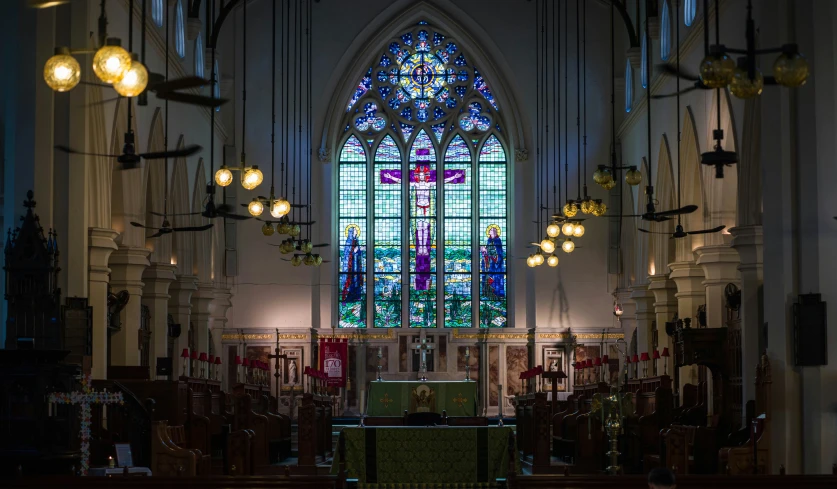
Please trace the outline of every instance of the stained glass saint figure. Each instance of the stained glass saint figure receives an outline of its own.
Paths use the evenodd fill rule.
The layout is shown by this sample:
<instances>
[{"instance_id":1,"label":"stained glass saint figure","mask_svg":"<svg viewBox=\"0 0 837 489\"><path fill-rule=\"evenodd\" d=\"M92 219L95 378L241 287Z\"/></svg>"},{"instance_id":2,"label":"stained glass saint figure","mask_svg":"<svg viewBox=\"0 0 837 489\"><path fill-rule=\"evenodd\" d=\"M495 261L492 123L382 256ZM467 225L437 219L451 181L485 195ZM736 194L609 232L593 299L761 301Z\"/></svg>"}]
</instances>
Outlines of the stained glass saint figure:
<instances>
[{"instance_id":1,"label":"stained glass saint figure","mask_svg":"<svg viewBox=\"0 0 837 489\"><path fill-rule=\"evenodd\" d=\"M481 276L484 283L482 289L487 292L485 299L490 300L500 300L505 299L505 256L502 241L500 235L500 227L495 224L491 224L486 231L487 237L487 244L480 249L481 258L480 268L483 273Z\"/></svg>"},{"instance_id":2,"label":"stained glass saint figure","mask_svg":"<svg viewBox=\"0 0 837 489\"><path fill-rule=\"evenodd\" d=\"M346 229L346 240L344 246L344 252L341 259L343 261L341 269L346 271L341 290L341 301L346 302L362 301L364 291L363 252L359 244L359 234L360 230L357 225L351 224Z\"/></svg>"}]
</instances>

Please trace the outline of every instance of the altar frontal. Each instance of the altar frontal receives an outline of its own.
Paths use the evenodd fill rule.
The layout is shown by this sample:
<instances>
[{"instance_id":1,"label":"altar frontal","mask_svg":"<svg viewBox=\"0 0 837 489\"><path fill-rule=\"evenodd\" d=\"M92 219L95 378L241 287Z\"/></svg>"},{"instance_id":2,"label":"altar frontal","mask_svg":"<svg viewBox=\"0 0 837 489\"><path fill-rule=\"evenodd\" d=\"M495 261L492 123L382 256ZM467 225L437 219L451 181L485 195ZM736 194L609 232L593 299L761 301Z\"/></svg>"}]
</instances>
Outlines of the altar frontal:
<instances>
[{"instance_id":1,"label":"altar frontal","mask_svg":"<svg viewBox=\"0 0 837 489\"><path fill-rule=\"evenodd\" d=\"M371 382L369 390L366 415L371 416L400 416L406 411L410 413L421 412L446 412L448 416L476 416L477 404L477 383L470 381L420 381L396 382Z\"/></svg>"}]
</instances>

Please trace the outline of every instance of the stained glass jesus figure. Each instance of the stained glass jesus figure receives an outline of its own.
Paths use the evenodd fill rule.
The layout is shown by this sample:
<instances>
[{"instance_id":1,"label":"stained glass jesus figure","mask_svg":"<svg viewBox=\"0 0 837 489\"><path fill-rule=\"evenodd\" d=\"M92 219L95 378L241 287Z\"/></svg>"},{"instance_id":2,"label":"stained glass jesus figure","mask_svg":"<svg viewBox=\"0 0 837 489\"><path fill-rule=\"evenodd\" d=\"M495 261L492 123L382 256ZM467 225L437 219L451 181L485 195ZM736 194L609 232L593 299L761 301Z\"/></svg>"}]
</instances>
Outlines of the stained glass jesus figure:
<instances>
[{"instance_id":1,"label":"stained glass jesus figure","mask_svg":"<svg viewBox=\"0 0 837 489\"><path fill-rule=\"evenodd\" d=\"M410 171L410 186L414 189L415 205L418 214L415 228L416 274L415 289L420 291L428 290L431 279L430 251L433 245L431 234L431 224L429 219L421 219L429 214L432 203L435 199L436 170L430 170L427 165L430 159L430 150L426 148L416 148L417 161L416 168ZM380 174L381 184L400 184L402 180L401 170L395 169L383 169ZM444 183L465 184L465 171L461 170L444 170Z\"/></svg>"}]
</instances>

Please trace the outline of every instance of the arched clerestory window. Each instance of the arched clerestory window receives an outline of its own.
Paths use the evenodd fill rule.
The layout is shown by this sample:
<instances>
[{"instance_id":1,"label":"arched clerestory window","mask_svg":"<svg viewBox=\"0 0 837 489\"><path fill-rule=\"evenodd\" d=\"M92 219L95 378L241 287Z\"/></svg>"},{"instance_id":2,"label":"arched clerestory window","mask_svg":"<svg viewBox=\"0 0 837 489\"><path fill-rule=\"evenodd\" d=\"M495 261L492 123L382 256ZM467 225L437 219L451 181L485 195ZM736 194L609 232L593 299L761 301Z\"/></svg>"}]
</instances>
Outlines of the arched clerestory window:
<instances>
[{"instance_id":1,"label":"arched clerestory window","mask_svg":"<svg viewBox=\"0 0 837 489\"><path fill-rule=\"evenodd\" d=\"M337 164L337 231L338 241L337 313L339 327L504 327L507 322L506 240L509 227L508 187L509 159L498 103L482 73L453 37L422 21L391 40L387 48L359 80L352 93L347 94L346 111Z\"/></svg>"}]
</instances>

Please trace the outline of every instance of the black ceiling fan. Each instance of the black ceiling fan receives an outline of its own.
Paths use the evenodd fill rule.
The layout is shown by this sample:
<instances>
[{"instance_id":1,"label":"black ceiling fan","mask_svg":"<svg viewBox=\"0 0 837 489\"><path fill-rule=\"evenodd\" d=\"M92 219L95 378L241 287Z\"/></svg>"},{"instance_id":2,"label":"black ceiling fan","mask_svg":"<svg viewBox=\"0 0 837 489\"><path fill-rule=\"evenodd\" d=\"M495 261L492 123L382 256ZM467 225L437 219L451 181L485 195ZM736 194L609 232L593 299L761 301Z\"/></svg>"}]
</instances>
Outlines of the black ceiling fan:
<instances>
[{"instance_id":1,"label":"black ceiling fan","mask_svg":"<svg viewBox=\"0 0 837 489\"><path fill-rule=\"evenodd\" d=\"M206 187L207 195L205 199L204 209L200 212L196 212L175 214L168 214L174 216L190 216L199 215L209 219L222 218L236 220L246 220L252 217L235 214L232 207L226 204L216 205L214 202L215 186L210 183ZM164 214L151 212L151 214L160 216Z\"/></svg>"},{"instance_id":2,"label":"black ceiling fan","mask_svg":"<svg viewBox=\"0 0 837 489\"><path fill-rule=\"evenodd\" d=\"M91 153L78 151L63 145L55 145L55 149L69 154L115 158L123 170L133 169L137 167L142 159L147 160L165 160L169 158L178 158L191 156L201 151L202 147L198 145L191 145L175 150L158 152L136 153L134 141L134 134L130 126L130 113L129 116L129 128L124 137L124 142L122 154L109 154Z\"/></svg>"},{"instance_id":3,"label":"black ceiling fan","mask_svg":"<svg viewBox=\"0 0 837 489\"><path fill-rule=\"evenodd\" d=\"M722 225L714 228L692 231L684 231L682 224L682 215L691 213L697 210L697 206L693 205L688 205L672 211L654 212L653 202L649 194L648 210L652 214L648 217L656 217L660 220L669 220L670 216L677 215L678 221L671 238L678 239L691 235L715 233L723 230L726 226ZM676 107L677 133L677 191L678 207L681 203L681 168L682 164L680 156L681 152L680 147L681 138L680 121L680 79L678 78L676 84L676 91L675 95L677 98ZM640 228L636 228L641 232L651 234L670 234L665 232L650 231ZM679 24L678 22L675 36L677 40L677 53L680 48L679 31ZM679 2L676 8L676 14L679 18ZM679 58L678 56L676 70L679 71ZM643 216L643 220L656 220L658 219L646 219ZM689 212L682 212L688 208Z\"/></svg>"},{"instance_id":4,"label":"black ceiling fan","mask_svg":"<svg viewBox=\"0 0 837 489\"><path fill-rule=\"evenodd\" d=\"M137 96L140 101L138 105L144 105L145 95L150 92L155 94L158 99L190 105L212 108L219 107L229 101L225 99L180 92L178 90L196 89L209 84L209 81L199 77L191 76L169 80L162 74L150 72L148 74L149 81L145 90ZM91 107L108 103L124 98L120 96L109 98L87 104L85 107ZM80 81L81 84L108 88L112 86L104 83Z\"/></svg>"},{"instance_id":5,"label":"black ceiling fan","mask_svg":"<svg viewBox=\"0 0 837 489\"><path fill-rule=\"evenodd\" d=\"M156 230L157 232L147 237L149 238L154 238L175 232L191 232L204 231L211 228L215 225L210 223L210 224L199 226L173 227L169 224L171 223L165 217L160 228L148 226L132 221L129 223L133 226L151 230Z\"/></svg>"}]
</instances>

